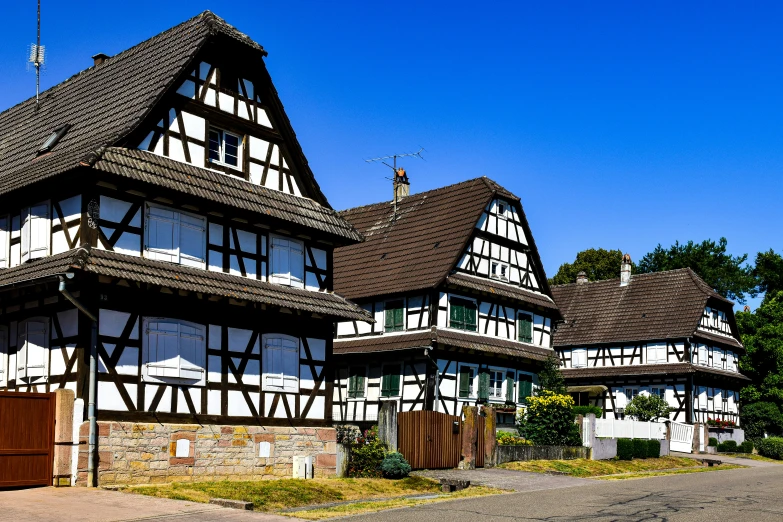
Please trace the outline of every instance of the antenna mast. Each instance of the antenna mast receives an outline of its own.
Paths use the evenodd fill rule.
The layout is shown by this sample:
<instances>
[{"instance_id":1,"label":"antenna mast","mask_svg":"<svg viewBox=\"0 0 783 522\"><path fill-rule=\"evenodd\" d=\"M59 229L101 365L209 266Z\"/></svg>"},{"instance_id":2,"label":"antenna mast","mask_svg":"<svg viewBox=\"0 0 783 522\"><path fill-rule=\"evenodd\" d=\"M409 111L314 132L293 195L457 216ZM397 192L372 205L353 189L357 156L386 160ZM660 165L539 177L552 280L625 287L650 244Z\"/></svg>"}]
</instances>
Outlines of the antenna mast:
<instances>
[{"instance_id":1,"label":"antenna mast","mask_svg":"<svg viewBox=\"0 0 783 522\"><path fill-rule=\"evenodd\" d=\"M369 163L374 162L380 162L393 170L394 176L391 178L394 188L397 182L396 178L398 174L397 161L398 158L409 157L417 157L423 160L424 159L421 153L426 150L421 146L417 152L401 153L375 158L367 159L364 161ZM394 207L394 211L393 215L396 220L397 206L397 191L395 187L393 203ZM393 165L391 165L384 160L393 159Z\"/></svg>"},{"instance_id":2,"label":"antenna mast","mask_svg":"<svg viewBox=\"0 0 783 522\"><path fill-rule=\"evenodd\" d=\"M44 59L45 47L41 45L40 32L40 24L41 2L38 0L37 5L37 39L35 44L31 44L30 48L29 61L34 65L36 72L36 111L39 107L40 79L40 71L41 67L44 63Z\"/></svg>"}]
</instances>

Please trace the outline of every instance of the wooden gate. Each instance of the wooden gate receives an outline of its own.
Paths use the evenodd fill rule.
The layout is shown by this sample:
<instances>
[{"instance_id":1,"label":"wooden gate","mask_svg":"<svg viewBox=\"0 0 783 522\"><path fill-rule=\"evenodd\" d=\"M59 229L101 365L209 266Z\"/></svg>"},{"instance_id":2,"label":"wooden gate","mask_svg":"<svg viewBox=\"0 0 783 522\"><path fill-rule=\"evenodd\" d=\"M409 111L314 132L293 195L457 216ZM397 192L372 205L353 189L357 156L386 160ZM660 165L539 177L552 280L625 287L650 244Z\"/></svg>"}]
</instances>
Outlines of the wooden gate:
<instances>
[{"instance_id":1,"label":"wooden gate","mask_svg":"<svg viewBox=\"0 0 783 522\"><path fill-rule=\"evenodd\" d=\"M461 421L459 416L453 416L438 412L421 410L399 413L397 417L398 427L398 444L399 450L410 464L413 469L441 469L456 468L460 461L461 449Z\"/></svg>"},{"instance_id":2,"label":"wooden gate","mask_svg":"<svg viewBox=\"0 0 783 522\"><path fill-rule=\"evenodd\" d=\"M55 404L54 394L32 393L0 392L0 487L42 485L52 485L53 459Z\"/></svg>"}]
</instances>

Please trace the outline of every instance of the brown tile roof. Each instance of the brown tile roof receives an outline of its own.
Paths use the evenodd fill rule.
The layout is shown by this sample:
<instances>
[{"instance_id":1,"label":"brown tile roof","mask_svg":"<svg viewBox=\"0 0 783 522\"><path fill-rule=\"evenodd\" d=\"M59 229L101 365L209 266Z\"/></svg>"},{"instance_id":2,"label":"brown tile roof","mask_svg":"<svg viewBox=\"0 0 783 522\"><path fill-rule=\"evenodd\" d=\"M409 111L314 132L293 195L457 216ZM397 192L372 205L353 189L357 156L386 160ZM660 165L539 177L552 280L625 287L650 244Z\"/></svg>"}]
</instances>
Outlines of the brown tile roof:
<instances>
[{"instance_id":1,"label":"brown tile roof","mask_svg":"<svg viewBox=\"0 0 783 522\"><path fill-rule=\"evenodd\" d=\"M555 302L548 296L527 290L513 285L505 284L488 279L460 273L450 274L446 279L446 284L452 286L465 288L521 301L546 308L557 310Z\"/></svg>"},{"instance_id":2,"label":"brown tile roof","mask_svg":"<svg viewBox=\"0 0 783 522\"><path fill-rule=\"evenodd\" d=\"M445 346L522 358L538 360L544 360L549 356L554 354L553 350L537 347L523 343L474 334L458 332L445 329L434 328L430 331L399 334L388 334L345 339L338 339L334 341L334 353L338 355L357 353L366 353L401 350L429 347L433 342Z\"/></svg>"},{"instance_id":3,"label":"brown tile roof","mask_svg":"<svg viewBox=\"0 0 783 522\"><path fill-rule=\"evenodd\" d=\"M735 338L717 334L702 330L697 330L693 336L698 340L703 340L712 343L716 343L728 346L729 347L740 348L744 350L744 346L738 341Z\"/></svg>"},{"instance_id":4,"label":"brown tile roof","mask_svg":"<svg viewBox=\"0 0 783 522\"><path fill-rule=\"evenodd\" d=\"M94 165L96 169L116 175L141 181L180 192L189 194L222 204L259 213L288 222L292 222L353 241L361 241L362 237L351 225L330 208L322 206L310 199L296 196L249 183L243 180L143 151L119 148L107 148Z\"/></svg>"},{"instance_id":5,"label":"brown tile roof","mask_svg":"<svg viewBox=\"0 0 783 522\"><path fill-rule=\"evenodd\" d=\"M553 296L566 322L557 328L554 338L555 347L592 345L592 344L671 339L690 337L694 335L708 301L721 302L729 313L733 304L712 290L691 270L687 268L662 272L633 275L630 284L621 288L618 279L552 287Z\"/></svg>"},{"instance_id":6,"label":"brown tile roof","mask_svg":"<svg viewBox=\"0 0 783 522\"><path fill-rule=\"evenodd\" d=\"M393 206L389 201L345 210L339 213L365 236L365 242L336 249L334 255L334 291L353 299L357 299L438 287L455 266L466 246L484 209L494 196L498 195L516 204L520 199L487 177L481 177L429 191L411 195L398 202L397 218L393 220ZM546 278L523 211L520 215L536 267L540 270L538 277L547 294Z\"/></svg>"},{"instance_id":7,"label":"brown tile roof","mask_svg":"<svg viewBox=\"0 0 783 522\"><path fill-rule=\"evenodd\" d=\"M248 52L258 57L254 67L264 68L263 58L267 54L261 46L211 12L207 11L108 59L101 65L88 68L42 93L40 107L36 110L34 97L0 113L0 196L82 166L90 166L98 160L105 148L122 145L127 137L144 121L162 97L175 88L174 81L209 42L227 37L247 46ZM304 164L302 176L310 196L322 206L330 208L308 165L286 115L281 108L281 131L292 148L292 154ZM64 124L71 124L69 130L51 152L37 157L38 149L52 132ZM204 196L210 192L202 188Z\"/></svg>"},{"instance_id":8,"label":"brown tile roof","mask_svg":"<svg viewBox=\"0 0 783 522\"><path fill-rule=\"evenodd\" d=\"M239 276L173 264L96 249L88 250L81 248L0 271L0 288L33 278L40 279L66 272L80 271L175 289L265 304L271 306L315 313L328 317L349 320L373 321L369 313L353 303L333 294L286 287Z\"/></svg>"},{"instance_id":9,"label":"brown tile roof","mask_svg":"<svg viewBox=\"0 0 783 522\"><path fill-rule=\"evenodd\" d=\"M707 373L749 382L749 378L739 373L688 363L671 363L667 364L652 364L617 366L578 368L568 368L560 369L565 380L572 380L596 377L629 376L658 375L675 375L699 373Z\"/></svg>"}]
</instances>

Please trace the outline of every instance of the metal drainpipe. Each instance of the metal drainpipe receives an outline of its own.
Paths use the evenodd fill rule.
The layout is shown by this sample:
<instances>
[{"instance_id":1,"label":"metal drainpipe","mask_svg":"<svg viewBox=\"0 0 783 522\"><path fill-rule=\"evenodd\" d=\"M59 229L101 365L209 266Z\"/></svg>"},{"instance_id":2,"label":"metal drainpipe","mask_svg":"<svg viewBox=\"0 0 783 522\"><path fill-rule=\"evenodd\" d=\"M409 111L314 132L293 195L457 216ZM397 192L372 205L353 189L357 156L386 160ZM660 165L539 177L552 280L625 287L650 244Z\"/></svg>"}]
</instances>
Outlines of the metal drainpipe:
<instances>
[{"instance_id":1,"label":"metal drainpipe","mask_svg":"<svg viewBox=\"0 0 783 522\"><path fill-rule=\"evenodd\" d=\"M89 367L88 396L88 413L89 425L88 448L88 478L87 476L88 487L96 487L95 477L95 455L96 445L97 423L95 407L96 391L97 361L96 351L97 345L97 318L80 303L66 288L66 277L72 278L73 274L70 273L59 277L59 292L79 310L87 316L91 321L91 333Z\"/></svg>"},{"instance_id":2,"label":"metal drainpipe","mask_svg":"<svg viewBox=\"0 0 783 522\"><path fill-rule=\"evenodd\" d=\"M424 348L424 354L427 358L433 365L435 368L435 393L434 400L435 402L434 407L434 411L439 412L439 381L438 383L439 375L439 369L437 364L431 357L429 353L432 349L432 347Z\"/></svg>"}]
</instances>

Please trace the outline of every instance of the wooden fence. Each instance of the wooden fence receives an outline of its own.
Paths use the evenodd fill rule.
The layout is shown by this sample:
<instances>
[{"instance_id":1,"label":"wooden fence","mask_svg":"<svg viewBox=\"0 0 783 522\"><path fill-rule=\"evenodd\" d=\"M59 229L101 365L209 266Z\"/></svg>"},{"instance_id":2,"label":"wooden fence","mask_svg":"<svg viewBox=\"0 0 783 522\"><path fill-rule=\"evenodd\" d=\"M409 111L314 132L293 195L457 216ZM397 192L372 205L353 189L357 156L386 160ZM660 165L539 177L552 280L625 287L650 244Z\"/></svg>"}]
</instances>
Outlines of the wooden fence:
<instances>
[{"instance_id":1,"label":"wooden fence","mask_svg":"<svg viewBox=\"0 0 783 522\"><path fill-rule=\"evenodd\" d=\"M453 416L438 412L421 410L399 413L397 417L398 427L398 444L399 450L405 457L413 469L441 469L456 468L460 461L461 449L461 420L459 416ZM483 461L483 445L480 452Z\"/></svg>"}]
</instances>

